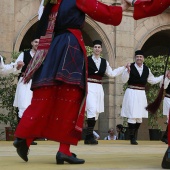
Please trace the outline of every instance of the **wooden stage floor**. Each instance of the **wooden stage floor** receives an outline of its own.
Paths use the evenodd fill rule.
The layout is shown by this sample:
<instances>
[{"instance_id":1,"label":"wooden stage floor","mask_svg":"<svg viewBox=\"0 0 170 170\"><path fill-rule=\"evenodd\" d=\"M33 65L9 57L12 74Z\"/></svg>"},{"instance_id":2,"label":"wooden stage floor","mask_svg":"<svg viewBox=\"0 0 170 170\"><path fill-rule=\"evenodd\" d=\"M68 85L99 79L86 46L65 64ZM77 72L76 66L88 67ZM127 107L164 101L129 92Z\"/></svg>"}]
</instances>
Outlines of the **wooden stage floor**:
<instances>
[{"instance_id":1,"label":"wooden stage floor","mask_svg":"<svg viewBox=\"0 0 170 170\"><path fill-rule=\"evenodd\" d=\"M138 141L139 145L130 145L128 141L109 141L99 140L99 145L84 145L83 141L79 142L78 146L71 146L71 151L77 154L79 158L85 159L85 164L79 165L71 165L67 163L63 165L57 165L55 162L55 156L58 149L59 144L55 142L51 141L37 141L38 145L31 146L29 154L29 161L26 163L17 155L16 150L12 145L13 142L9 141L0 141L0 170L120 170L149 170L162 169L161 164L163 156L167 147L167 145L160 141Z\"/></svg>"}]
</instances>

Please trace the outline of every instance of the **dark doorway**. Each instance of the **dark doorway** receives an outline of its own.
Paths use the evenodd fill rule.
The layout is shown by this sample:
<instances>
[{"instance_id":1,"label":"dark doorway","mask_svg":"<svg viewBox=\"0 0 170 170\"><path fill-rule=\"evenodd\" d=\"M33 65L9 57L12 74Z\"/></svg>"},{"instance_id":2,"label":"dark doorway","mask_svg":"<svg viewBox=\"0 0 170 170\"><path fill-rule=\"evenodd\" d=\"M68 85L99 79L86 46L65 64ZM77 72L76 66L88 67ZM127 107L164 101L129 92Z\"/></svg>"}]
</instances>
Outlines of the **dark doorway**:
<instances>
[{"instance_id":1,"label":"dark doorway","mask_svg":"<svg viewBox=\"0 0 170 170\"><path fill-rule=\"evenodd\" d=\"M34 38L36 29L38 24L38 22L37 22L33 25L32 25L25 35L21 43L19 51L23 51L31 48L31 42Z\"/></svg>"},{"instance_id":2,"label":"dark doorway","mask_svg":"<svg viewBox=\"0 0 170 170\"><path fill-rule=\"evenodd\" d=\"M170 30L163 30L153 35L147 40L142 48L142 49L144 52L146 57L148 56L152 56L156 57L160 55L167 55L169 53L170 49Z\"/></svg>"}]
</instances>

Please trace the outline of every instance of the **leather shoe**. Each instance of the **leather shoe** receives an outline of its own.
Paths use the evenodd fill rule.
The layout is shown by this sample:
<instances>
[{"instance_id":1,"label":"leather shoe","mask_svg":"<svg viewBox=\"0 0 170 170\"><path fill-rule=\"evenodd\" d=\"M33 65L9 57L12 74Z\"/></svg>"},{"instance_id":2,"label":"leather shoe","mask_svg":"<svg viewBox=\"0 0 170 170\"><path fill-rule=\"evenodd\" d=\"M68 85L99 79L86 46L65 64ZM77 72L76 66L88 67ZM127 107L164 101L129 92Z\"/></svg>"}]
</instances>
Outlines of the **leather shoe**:
<instances>
[{"instance_id":1,"label":"leather shoe","mask_svg":"<svg viewBox=\"0 0 170 170\"><path fill-rule=\"evenodd\" d=\"M72 154L72 156L69 156L63 153L59 152L57 152L56 159L56 163L59 164L64 164L64 161L69 163L72 164L82 164L86 161L85 160L81 159L79 159Z\"/></svg>"},{"instance_id":2,"label":"leather shoe","mask_svg":"<svg viewBox=\"0 0 170 170\"><path fill-rule=\"evenodd\" d=\"M134 145L138 145L138 143L137 143L135 138L132 138L130 141L131 144Z\"/></svg>"},{"instance_id":3,"label":"leather shoe","mask_svg":"<svg viewBox=\"0 0 170 170\"><path fill-rule=\"evenodd\" d=\"M161 141L166 143L167 145L168 143L168 139L166 138L162 138Z\"/></svg>"},{"instance_id":4,"label":"leather shoe","mask_svg":"<svg viewBox=\"0 0 170 170\"><path fill-rule=\"evenodd\" d=\"M16 147L18 155L25 161L27 162L28 160L28 156L27 158L29 148L28 147L26 143L26 140L24 139L19 139L17 137L13 143L13 146Z\"/></svg>"},{"instance_id":5,"label":"leather shoe","mask_svg":"<svg viewBox=\"0 0 170 170\"><path fill-rule=\"evenodd\" d=\"M37 142L34 142L34 141L30 144L33 145L37 145Z\"/></svg>"},{"instance_id":6,"label":"leather shoe","mask_svg":"<svg viewBox=\"0 0 170 170\"><path fill-rule=\"evenodd\" d=\"M89 139L85 139L84 141L84 144L88 144L97 145L98 143L98 141L93 138Z\"/></svg>"},{"instance_id":7,"label":"leather shoe","mask_svg":"<svg viewBox=\"0 0 170 170\"><path fill-rule=\"evenodd\" d=\"M78 156L74 153L72 153L71 152L72 156L76 157Z\"/></svg>"},{"instance_id":8,"label":"leather shoe","mask_svg":"<svg viewBox=\"0 0 170 170\"><path fill-rule=\"evenodd\" d=\"M162 168L165 169L170 169L170 148L169 146L165 153L162 161Z\"/></svg>"}]
</instances>

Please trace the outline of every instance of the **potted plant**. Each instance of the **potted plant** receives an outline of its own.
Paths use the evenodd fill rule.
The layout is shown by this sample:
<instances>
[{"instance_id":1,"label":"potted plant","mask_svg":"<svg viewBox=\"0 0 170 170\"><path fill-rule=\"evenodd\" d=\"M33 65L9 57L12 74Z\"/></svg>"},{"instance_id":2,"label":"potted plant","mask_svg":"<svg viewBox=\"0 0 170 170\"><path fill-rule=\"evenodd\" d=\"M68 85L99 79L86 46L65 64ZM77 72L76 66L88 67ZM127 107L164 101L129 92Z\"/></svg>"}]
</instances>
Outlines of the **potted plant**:
<instances>
[{"instance_id":1,"label":"potted plant","mask_svg":"<svg viewBox=\"0 0 170 170\"><path fill-rule=\"evenodd\" d=\"M148 120L149 130L150 140L160 140L160 139L162 135L162 128L159 122L159 120L163 118L162 109L162 101L160 105L160 106L156 113L155 114L151 114L149 111ZM146 65L150 68L154 76L158 76L164 74L164 70L165 66L166 58L165 56L161 56L155 57L150 56L145 59L145 61ZM160 89L160 84L150 85L152 84L147 84L146 91L147 99L149 103L152 103L156 98Z\"/></svg>"}]
</instances>

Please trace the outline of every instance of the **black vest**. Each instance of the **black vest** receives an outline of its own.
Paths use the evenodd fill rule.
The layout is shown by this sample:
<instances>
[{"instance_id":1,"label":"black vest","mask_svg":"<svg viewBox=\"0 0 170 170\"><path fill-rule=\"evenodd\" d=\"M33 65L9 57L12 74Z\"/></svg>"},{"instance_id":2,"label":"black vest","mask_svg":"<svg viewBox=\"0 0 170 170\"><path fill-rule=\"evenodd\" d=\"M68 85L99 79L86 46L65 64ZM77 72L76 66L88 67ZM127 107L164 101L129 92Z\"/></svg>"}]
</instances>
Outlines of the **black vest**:
<instances>
[{"instance_id":1,"label":"black vest","mask_svg":"<svg viewBox=\"0 0 170 170\"><path fill-rule=\"evenodd\" d=\"M170 94L170 82L166 90L167 95L168 94Z\"/></svg>"},{"instance_id":2,"label":"black vest","mask_svg":"<svg viewBox=\"0 0 170 170\"><path fill-rule=\"evenodd\" d=\"M21 72L18 77L18 80L21 76L23 72L24 73L26 70L29 63L32 58L32 56L30 54L30 50L26 51L24 51L24 54L23 59L24 65L21 70Z\"/></svg>"},{"instance_id":3,"label":"black vest","mask_svg":"<svg viewBox=\"0 0 170 170\"><path fill-rule=\"evenodd\" d=\"M136 84L142 85L146 85L148 76L149 76L149 68L147 66L143 65L143 71L141 77L140 75L134 64L136 63L132 63L130 67L131 71L130 69L130 76L128 81L128 85L136 85L134 84L138 85Z\"/></svg>"},{"instance_id":4,"label":"black vest","mask_svg":"<svg viewBox=\"0 0 170 170\"><path fill-rule=\"evenodd\" d=\"M103 77L105 73L107 64L106 65L106 60L102 58L101 59L101 63L99 69L99 70L97 68L95 63L92 58L92 56L89 56L88 59L88 76L93 75L97 75ZM97 73L94 72L99 71Z\"/></svg>"}]
</instances>

